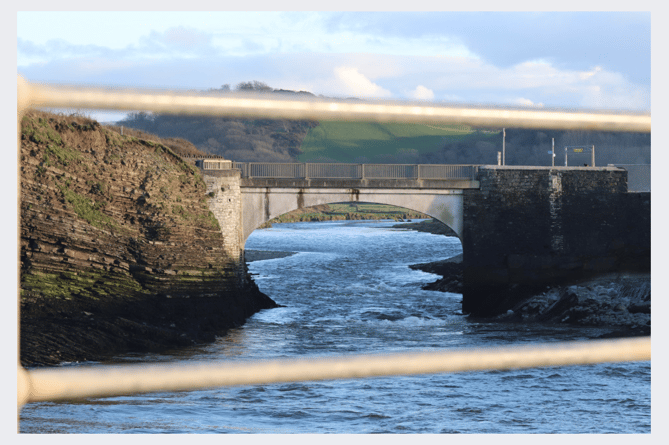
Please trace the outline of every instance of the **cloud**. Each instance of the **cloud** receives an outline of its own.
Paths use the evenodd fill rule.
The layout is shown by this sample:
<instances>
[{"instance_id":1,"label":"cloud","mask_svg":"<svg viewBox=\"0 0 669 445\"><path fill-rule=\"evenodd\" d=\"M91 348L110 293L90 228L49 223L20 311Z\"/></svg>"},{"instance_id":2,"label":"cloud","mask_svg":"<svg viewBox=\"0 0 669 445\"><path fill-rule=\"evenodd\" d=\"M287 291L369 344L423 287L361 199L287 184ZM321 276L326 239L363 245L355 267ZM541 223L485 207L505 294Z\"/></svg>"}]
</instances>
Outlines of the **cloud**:
<instances>
[{"instance_id":1,"label":"cloud","mask_svg":"<svg viewBox=\"0 0 669 445\"><path fill-rule=\"evenodd\" d=\"M194 57L204 55L214 55L219 52L212 44L212 35L192 28L188 28L179 26L170 28L162 32L152 31L146 36L139 39L139 44L133 48L133 53L138 56L155 58L158 57Z\"/></svg>"},{"instance_id":2,"label":"cloud","mask_svg":"<svg viewBox=\"0 0 669 445\"><path fill-rule=\"evenodd\" d=\"M594 76L598 73L602 71L602 69L600 66L596 66L590 71L583 72L579 73L579 76L581 80L586 80Z\"/></svg>"},{"instance_id":3,"label":"cloud","mask_svg":"<svg viewBox=\"0 0 669 445\"><path fill-rule=\"evenodd\" d=\"M508 11L486 12L403 12L354 12L332 13L325 18L326 28L333 33L345 31L374 35L381 39L429 40L439 39L452 45L459 45L485 62L500 68L507 68L529 60L545 58L563 69L574 70L587 70L593 65L599 65L608 70L626 73L632 81L650 84L651 38L651 12L612 12L608 11L580 12L520 12Z\"/></svg>"},{"instance_id":4,"label":"cloud","mask_svg":"<svg viewBox=\"0 0 669 445\"><path fill-rule=\"evenodd\" d=\"M169 28L163 35L163 39L166 44L170 46L189 50L193 50L197 48L209 46L212 38L211 35L201 32L197 30L183 27Z\"/></svg>"},{"instance_id":5,"label":"cloud","mask_svg":"<svg viewBox=\"0 0 669 445\"><path fill-rule=\"evenodd\" d=\"M413 99L422 100L433 100L435 96L434 92L427 88L422 85L418 85L410 94Z\"/></svg>"},{"instance_id":6,"label":"cloud","mask_svg":"<svg viewBox=\"0 0 669 445\"><path fill-rule=\"evenodd\" d=\"M540 108L544 106L544 104L543 103L539 103L535 104L532 100L525 98L516 98L515 103L518 105L526 107L536 107Z\"/></svg>"},{"instance_id":7,"label":"cloud","mask_svg":"<svg viewBox=\"0 0 669 445\"><path fill-rule=\"evenodd\" d=\"M597 66L582 70L568 70L547 60L528 61L506 68L500 68L480 60L464 57L406 56L371 54L333 54L313 53L234 56L213 53L176 57L124 57L115 50L106 55L79 57L71 56L48 62L19 64L19 71L27 80L145 87L206 89L219 87L224 84L234 85L244 81L259 80L275 88L302 90L333 97L346 97L445 100L476 104L543 105L547 107L588 108L614 108L636 110L650 110L650 87L633 83L625 75ZM167 34L155 35L156 45L184 45L183 41L172 42Z\"/></svg>"},{"instance_id":8,"label":"cloud","mask_svg":"<svg viewBox=\"0 0 669 445\"><path fill-rule=\"evenodd\" d=\"M49 39L46 43L41 45L25 39L17 38L17 54L19 58L23 57L32 60L38 60L43 62L49 60L68 58L73 58L97 56L102 57L118 57L119 53L106 47L97 45L89 44L84 45L78 44L72 44L65 40L61 39Z\"/></svg>"},{"instance_id":9,"label":"cloud","mask_svg":"<svg viewBox=\"0 0 669 445\"><path fill-rule=\"evenodd\" d=\"M376 84L370 80L364 75L359 72L358 68L343 66L339 66L334 69L334 73L342 88L345 95L363 98L375 98L390 97L392 93Z\"/></svg>"}]
</instances>

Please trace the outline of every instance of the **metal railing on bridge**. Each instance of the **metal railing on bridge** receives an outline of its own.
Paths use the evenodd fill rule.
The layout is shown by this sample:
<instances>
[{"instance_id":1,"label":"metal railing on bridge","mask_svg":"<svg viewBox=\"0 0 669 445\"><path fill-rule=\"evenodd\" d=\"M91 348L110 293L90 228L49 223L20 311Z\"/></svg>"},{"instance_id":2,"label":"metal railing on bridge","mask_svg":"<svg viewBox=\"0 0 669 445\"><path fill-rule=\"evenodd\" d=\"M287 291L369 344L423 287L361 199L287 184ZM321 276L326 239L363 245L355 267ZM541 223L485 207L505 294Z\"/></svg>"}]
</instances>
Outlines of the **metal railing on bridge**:
<instances>
[{"instance_id":1,"label":"metal railing on bridge","mask_svg":"<svg viewBox=\"0 0 669 445\"><path fill-rule=\"evenodd\" d=\"M221 364L176 367L172 365L68 368L25 370L19 365L17 371L17 399L19 407L29 402L112 396L145 392L188 390L217 386L328 379L356 378L385 375L396 375L587 364L621 361L651 360L650 337L590 342L584 344L563 343L511 350L507 348L491 348L485 351L478 350L405 354L374 357L366 356L335 358L323 362L316 359L281 361L235 365ZM295 100L282 97L215 97L203 95L166 93L161 91L124 91L114 88L105 89L48 85L27 82L19 76L17 97L18 113L18 150L20 155L20 124L22 114L31 107L52 108L109 109L130 111L141 110L161 113L327 120L331 119L362 120L382 122L447 123L494 127L542 128L650 132L650 114L551 111L538 109L511 110L506 108L491 108L455 107L421 104L348 103L329 99ZM372 168L366 175L399 175L403 166L379 167ZM451 166L420 166L426 170L418 173L424 178L447 174L438 169ZM298 167L287 164L284 171L268 172L295 177ZM344 165L332 169L329 174L352 174L349 169L358 167Z\"/></svg>"},{"instance_id":2,"label":"metal railing on bridge","mask_svg":"<svg viewBox=\"0 0 669 445\"><path fill-rule=\"evenodd\" d=\"M334 163L254 163L232 162L232 168L240 170L243 178L309 179L409 179L418 180L422 179L439 180L475 180L478 170L478 165L449 165L427 164L356 164Z\"/></svg>"}]
</instances>

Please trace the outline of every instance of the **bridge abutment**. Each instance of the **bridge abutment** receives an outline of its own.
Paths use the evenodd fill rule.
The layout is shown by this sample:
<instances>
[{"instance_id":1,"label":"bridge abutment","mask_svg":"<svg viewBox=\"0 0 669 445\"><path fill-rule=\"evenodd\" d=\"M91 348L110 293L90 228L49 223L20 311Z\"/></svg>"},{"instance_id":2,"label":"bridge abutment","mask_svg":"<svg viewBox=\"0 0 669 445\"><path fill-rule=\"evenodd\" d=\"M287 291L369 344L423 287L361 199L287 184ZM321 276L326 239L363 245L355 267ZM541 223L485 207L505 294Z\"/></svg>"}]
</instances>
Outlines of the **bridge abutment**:
<instances>
[{"instance_id":1,"label":"bridge abutment","mask_svg":"<svg viewBox=\"0 0 669 445\"><path fill-rule=\"evenodd\" d=\"M243 232L241 194L241 175L238 169L223 169L221 170L205 170L203 176L206 187L206 193L209 207L218 222L223 236L225 252L232 258L236 258L243 263Z\"/></svg>"},{"instance_id":2,"label":"bridge abutment","mask_svg":"<svg viewBox=\"0 0 669 445\"><path fill-rule=\"evenodd\" d=\"M571 168L487 166L479 169L480 190L465 190L463 207L464 229L461 239L463 246L463 312L485 316L505 312L531 293L540 291L551 285L588 278L598 274L634 270L650 270L650 193L627 193L627 171L616 168Z\"/></svg>"}]
</instances>

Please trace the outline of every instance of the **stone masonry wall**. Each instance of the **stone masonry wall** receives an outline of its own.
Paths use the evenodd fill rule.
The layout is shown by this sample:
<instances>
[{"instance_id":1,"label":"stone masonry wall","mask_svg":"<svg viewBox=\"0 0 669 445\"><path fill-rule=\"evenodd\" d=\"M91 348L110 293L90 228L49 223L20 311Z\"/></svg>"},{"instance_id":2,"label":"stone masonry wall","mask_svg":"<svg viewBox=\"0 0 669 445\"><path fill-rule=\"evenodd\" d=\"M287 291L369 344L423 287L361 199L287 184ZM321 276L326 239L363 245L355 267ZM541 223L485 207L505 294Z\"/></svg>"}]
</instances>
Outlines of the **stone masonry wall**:
<instances>
[{"instance_id":1,"label":"stone masonry wall","mask_svg":"<svg viewBox=\"0 0 669 445\"><path fill-rule=\"evenodd\" d=\"M240 188L241 174L239 170L205 170L203 176L205 182L209 208L219 222L224 242L224 250L230 258L238 258L242 263L242 228L241 193Z\"/></svg>"},{"instance_id":2,"label":"stone masonry wall","mask_svg":"<svg viewBox=\"0 0 669 445\"><path fill-rule=\"evenodd\" d=\"M486 315L503 312L532 292L544 289L548 285L587 278L600 273L628 270L650 270L650 193L627 193L627 171L615 168L576 168L506 167L490 166L480 168L480 190L465 190L463 246L463 312Z\"/></svg>"}]
</instances>

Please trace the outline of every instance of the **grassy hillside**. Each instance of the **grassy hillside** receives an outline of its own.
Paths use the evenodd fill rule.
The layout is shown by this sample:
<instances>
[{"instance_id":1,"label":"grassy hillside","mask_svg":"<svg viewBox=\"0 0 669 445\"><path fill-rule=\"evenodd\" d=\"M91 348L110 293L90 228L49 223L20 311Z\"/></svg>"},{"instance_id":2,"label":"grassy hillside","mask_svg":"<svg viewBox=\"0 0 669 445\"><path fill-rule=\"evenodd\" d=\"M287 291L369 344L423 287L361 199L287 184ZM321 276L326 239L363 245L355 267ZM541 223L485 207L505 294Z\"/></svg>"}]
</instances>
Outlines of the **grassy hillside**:
<instances>
[{"instance_id":1,"label":"grassy hillside","mask_svg":"<svg viewBox=\"0 0 669 445\"><path fill-rule=\"evenodd\" d=\"M302 153L297 157L300 162L411 162L418 156L422 154L441 150L446 144L469 139L476 135L478 140L483 136L468 126L456 125L444 125L436 126L420 124L352 122L322 121L318 126L310 129L301 146Z\"/></svg>"}]
</instances>

